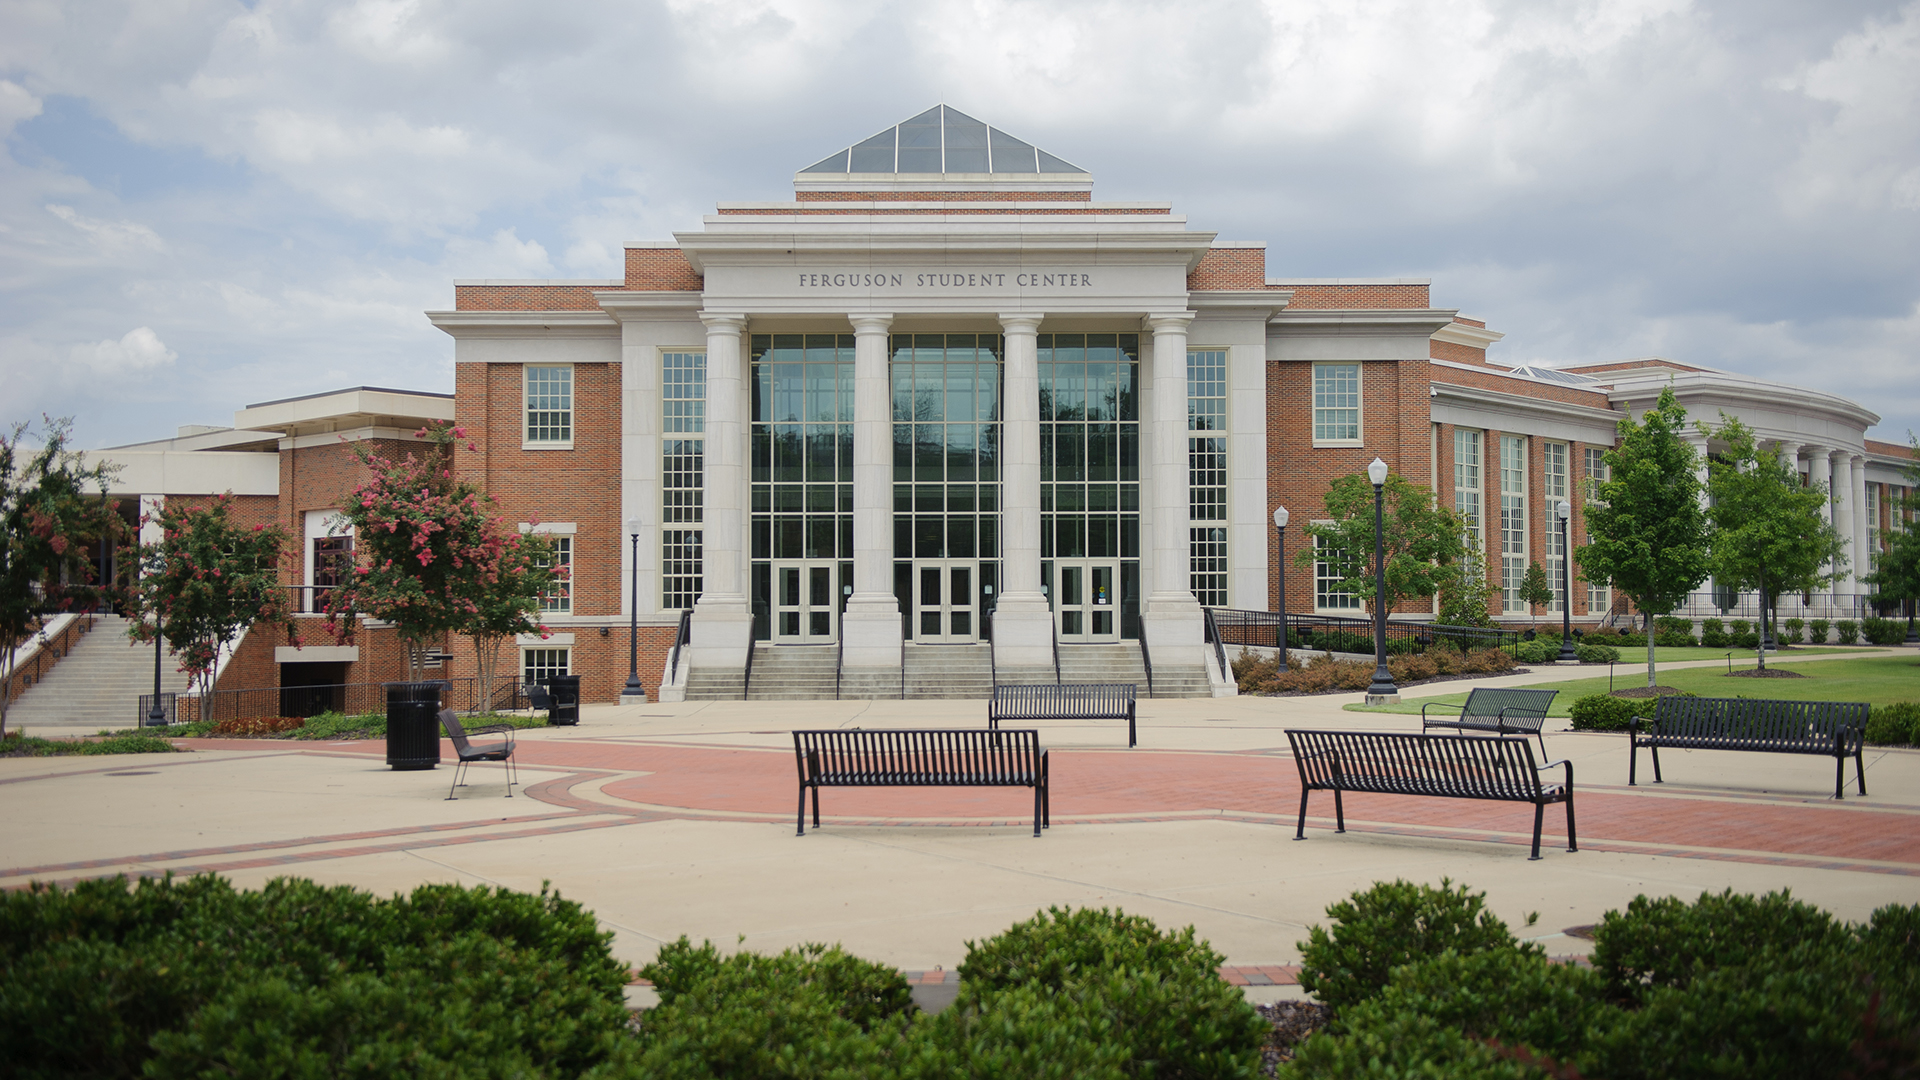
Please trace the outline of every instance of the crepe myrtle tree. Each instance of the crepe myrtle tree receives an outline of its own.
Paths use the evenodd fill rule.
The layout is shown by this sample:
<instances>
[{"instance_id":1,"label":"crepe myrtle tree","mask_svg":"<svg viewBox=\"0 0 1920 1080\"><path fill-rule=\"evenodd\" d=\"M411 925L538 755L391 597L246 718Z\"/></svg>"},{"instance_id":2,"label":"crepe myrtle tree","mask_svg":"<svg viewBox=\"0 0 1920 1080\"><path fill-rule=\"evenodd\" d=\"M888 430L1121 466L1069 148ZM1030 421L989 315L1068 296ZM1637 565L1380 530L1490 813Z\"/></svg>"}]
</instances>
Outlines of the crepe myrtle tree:
<instances>
[{"instance_id":1,"label":"crepe myrtle tree","mask_svg":"<svg viewBox=\"0 0 1920 1080\"><path fill-rule=\"evenodd\" d=\"M281 583L282 560L288 549L288 531L276 524L256 523L249 526L235 521L230 490L203 507L181 500L168 500L157 514L146 515L141 524L158 524L161 539L137 548L142 575L129 597L135 618L127 634L136 641L153 642L157 633L173 651L182 670L202 696L211 691L220 655L251 627L262 624L291 625L289 598Z\"/></svg>"},{"instance_id":2,"label":"crepe myrtle tree","mask_svg":"<svg viewBox=\"0 0 1920 1080\"><path fill-rule=\"evenodd\" d=\"M1722 413L1719 427L1701 424L1700 431L1723 442L1726 451L1709 461L1709 521L1714 529L1710 544L1714 580L1722 586L1758 589L1762 598L1760 630L1763 644L1771 601L1783 592L1818 592L1840 575L1848 564L1839 532L1821 513L1830 497L1826 485L1818 481L1802 486L1797 471L1781 459L1777 447L1760 448L1751 429ZM1766 650L1758 650L1758 665L1764 670Z\"/></svg>"},{"instance_id":3,"label":"crepe myrtle tree","mask_svg":"<svg viewBox=\"0 0 1920 1080\"><path fill-rule=\"evenodd\" d=\"M116 542L123 524L104 497L117 467L104 463L88 464L83 453L68 449L72 418L45 418L37 436L30 423L18 423L0 434L0 661L0 736L4 736L13 667L19 651L41 628L47 615L89 606L110 590L110 583L96 581L90 553L101 540Z\"/></svg>"},{"instance_id":4,"label":"crepe myrtle tree","mask_svg":"<svg viewBox=\"0 0 1920 1080\"><path fill-rule=\"evenodd\" d=\"M1647 687L1657 687L1652 617L1671 613L1710 573L1710 528L1702 503L1696 450L1680 437L1686 426L1686 412L1670 386L1663 389L1656 404L1637 422L1628 417L1618 421L1619 444L1605 455L1611 477L1598 485L1597 499L1584 508L1589 543L1574 550L1575 558L1590 583L1609 585L1626 595L1647 618Z\"/></svg>"},{"instance_id":5,"label":"crepe myrtle tree","mask_svg":"<svg viewBox=\"0 0 1920 1080\"><path fill-rule=\"evenodd\" d=\"M414 433L426 446L397 460L373 451L366 443L353 445L353 453L368 469L371 477L351 493L338 517L354 532L356 565L341 586L329 591L325 607L328 631L338 641L350 640L360 614L393 624L407 650L410 681L422 679L426 651L452 634L469 634L496 647L507 634L548 633L538 620L538 597L558 579L546 540L506 530L484 491L451 475L452 446L466 435L462 428L435 423Z\"/></svg>"},{"instance_id":6,"label":"crepe myrtle tree","mask_svg":"<svg viewBox=\"0 0 1920 1080\"><path fill-rule=\"evenodd\" d=\"M1437 506L1430 490L1390 472L1383 483L1384 508L1383 533L1386 570L1386 610L1391 613L1406 596L1428 597L1442 590L1461 571L1463 525L1452 510ZM1360 597L1372 611L1376 588L1374 568L1374 491L1365 473L1336 478L1324 499L1329 522L1308 524L1306 530L1316 543L1296 554L1296 565L1309 568L1323 561L1340 575L1339 590Z\"/></svg>"}]
</instances>

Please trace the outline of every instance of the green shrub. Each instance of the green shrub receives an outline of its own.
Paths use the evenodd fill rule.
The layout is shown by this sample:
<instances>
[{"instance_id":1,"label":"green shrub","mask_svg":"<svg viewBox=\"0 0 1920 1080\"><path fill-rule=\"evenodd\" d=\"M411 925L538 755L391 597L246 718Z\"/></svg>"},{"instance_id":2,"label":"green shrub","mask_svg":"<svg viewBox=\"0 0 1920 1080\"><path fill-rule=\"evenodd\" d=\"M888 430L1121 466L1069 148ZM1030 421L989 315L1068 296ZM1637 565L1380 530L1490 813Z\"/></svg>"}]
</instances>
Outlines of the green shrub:
<instances>
[{"instance_id":1,"label":"green shrub","mask_svg":"<svg viewBox=\"0 0 1920 1080\"><path fill-rule=\"evenodd\" d=\"M1871 708L1865 736L1867 743L1879 745L1920 745L1920 702L1899 702Z\"/></svg>"},{"instance_id":2,"label":"green shrub","mask_svg":"<svg viewBox=\"0 0 1920 1080\"><path fill-rule=\"evenodd\" d=\"M1799 618L1790 618L1778 623L1777 637L1781 644L1795 644L1800 643L1806 625L1805 621Z\"/></svg>"},{"instance_id":3,"label":"green shrub","mask_svg":"<svg viewBox=\"0 0 1920 1080\"><path fill-rule=\"evenodd\" d=\"M1759 646L1759 633L1752 631L1748 631L1737 635L1732 635L1732 645L1738 648L1752 650L1757 650Z\"/></svg>"},{"instance_id":4,"label":"green shrub","mask_svg":"<svg viewBox=\"0 0 1920 1080\"><path fill-rule=\"evenodd\" d=\"M1450 950L1463 955L1501 948L1539 953L1538 945L1519 945L1503 921L1484 909L1484 893L1473 893L1443 877L1439 888L1402 881L1381 883L1327 907L1327 916L1335 922L1331 932L1317 925L1309 929L1309 940L1297 943L1303 959L1298 983L1321 1002L1340 1010L1376 995L1386 984L1393 968Z\"/></svg>"},{"instance_id":5,"label":"green shrub","mask_svg":"<svg viewBox=\"0 0 1920 1080\"><path fill-rule=\"evenodd\" d=\"M35 756L109 755L141 753L174 753L178 750L168 739L135 729L116 733L101 732L101 739L49 739L26 735L20 730L9 731L0 742L0 756Z\"/></svg>"},{"instance_id":6,"label":"green shrub","mask_svg":"<svg viewBox=\"0 0 1920 1080\"><path fill-rule=\"evenodd\" d=\"M1732 642L1722 621L1717 618L1707 618L1702 620L1699 638L1701 645L1709 647L1724 647ZM1736 634L1745 628L1744 620L1735 620L1734 625Z\"/></svg>"},{"instance_id":7,"label":"green shrub","mask_svg":"<svg viewBox=\"0 0 1920 1080\"><path fill-rule=\"evenodd\" d=\"M1550 662L1558 653L1558 642L1550 644L1542 640L1524 640L1506 648L1519 662L1535 664Z\"/></svg>"},{"instance_id":8,"label":"green shrub","mask_svg":"<svg viewBox=\"0 0 1920 1080\"><path fill-rule=\"evenodd\" d=\"M1576 657L1583 663L1611 663L1618 662L1621 655L1619 650L1611 645L1583 642L1575 645Z\"/></svg>"},{"instance_id":9,"label":"green shrub","mask_svg":"<svg viewBox=\"0 0 1920 1080\"><path fill-rule=\"evenodd\" d=\"M1646 636L1642 633L1622 633L1616 639L1608 642L1623 650L1645 650L1647 643Z\"/></svg>"},{"instance_id":10,"label":"green shrub","mask_svg":"<svg viewBox=\"0 0 1920 1080\"><path fill-rule=\"evenodd\" d=\"M1874 617L1867 617L1862 624L1862 632L1867 641L1876 645L1889 646L1900 645L1906 638L1906 629L1904 621Z\"/></svg>"},{"instance_id":11,"label":"green shrub","mask_svg":"<svg viewBox=\"0 0 1920 1080\"><path fill-rule=\"evenodd\" d=\"M625 967L613 960L591 915L559 896L432 884L386 901L347 887L323 887L303 879L276 879L257 892L235 890L226 880L205 874L186 880L85 880L68 889L38 885L0 897L0 963L7 973L0 1017L0 1056L16 1075L335 1075L350 1071L577 1073L606 1057L625 1023Z\"/></svg>"},{"instance_id":12,"label":"green shrub","mask_svg":"<svg viewBox=\"0 0 1920 1080\"><path fill-rule=\"evenodd\" d=\"M1604 694L1594 694L1577 699L1569 709L1573 731L1627 731L1634 716L1652 716L1656 699L1619 698Z\"/></svg>"},{"instance_id":13,"label":"green shrub","mask_svg":"<svg viewBox=\"0 0 1920 1080\"><path fill-rule=\"evenodd\" d=\"M1853 620L1839 620L1834 623L1839 644L1846 645L1855 645L1859 640L1859 624Z\"/></svg>"},{"instance_id":14,"label":"green shrub","mask_svg":"<svg viewBox=\"0 0 1920 1080\"><path fill-rule=\"evenodd\" d=\"M1654 628L1657 634L1682 634L1690 636L1693 634L1693 623L1690 618L1675 616L1659 616L1654 619Z\"/></svg>"},{"instance_id":15,"label":"green shrub","mask_svg":"<svg viewBox=\"0 0 1920 1080\"><path fill-rule=\"evenodd\" d=\"M1630 903L1626 912L1608 912L1595 927L1592 963L1614 998L1639 1002L1654 988L1686 989L1704 970L1747 966L1806 942L1834 951L1845 949L1849 940L1847 929L1824 910L1796 900L1785 890L1757 898L1728 890L1720 894L1704 893L1692 905L1675 897L1650 899L1642 895Z\"/></svg>"},{"instance_id":16,"label":"green shrub","mask_svg":"<svg viewBox=\"0 0 1920 1080\"><path fill-rule=\"evenodd\" d=\"M1832 623L1826 619L1812 619L1808 624L1811 644L1827 644L1830 628Z\"/></svg>"},{"instance_id":17,"label":"green shrub","mask_svg":"<svg viewBox=\"0 0 1920 1080\"><path fill-rule=\"evenodd\" d=\"M988 1014L1000 994L1023 988L1045 996L1082 1001L1103 1015L1127 1052L1129 1075L1160 1077L1230 1076L1257 1066L1268 1028L1239 990L1217 977L1223 958L1195 936L1193 927L1164 935L1151 920L1116 910L1051 908L991 939L968 945L968 955L959 968L962 988L954 1006L962 1016Z\"/></svg>"}]
</instances>

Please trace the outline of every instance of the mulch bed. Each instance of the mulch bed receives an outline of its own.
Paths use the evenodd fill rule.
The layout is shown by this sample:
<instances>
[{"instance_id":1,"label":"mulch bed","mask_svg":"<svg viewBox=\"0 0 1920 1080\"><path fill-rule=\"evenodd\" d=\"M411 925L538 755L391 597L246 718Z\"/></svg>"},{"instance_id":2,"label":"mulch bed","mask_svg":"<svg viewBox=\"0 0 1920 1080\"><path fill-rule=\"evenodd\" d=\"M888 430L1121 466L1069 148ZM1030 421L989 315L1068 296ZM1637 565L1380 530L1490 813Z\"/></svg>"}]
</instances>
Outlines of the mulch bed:
<instances>
[{"instance_id":1,"label":"mulch bed","mask_svg":"<svg viewBox=\"0 0 1920 1080\"><path fill-rule=\"evenodd\" d=\"M1516 668L1505 671L1490 673L1465 673L1449 675L1440 675L1423 679L1395 683L1401 689L1435 683L1533 674L1532 669ZM1283 697L1306 696L1317 696L1333 694L1351 694L1359 691L1342 688L1331 688L1326 690L1304 691L1286 691L1260 696Z\"/></svg>"},{"instance_id":2,"label":"mulch bed","mask_svg":"<svg viewBox=\"0 0 1920 1080\"><path fill-rule=\"evenodd\" d=\"M1254 1007L1270 1025L1271 1030L1263 1052L1261 1076L1276 1076L1279 1063L1293 1060L1297 1045L1315 1032L1325 1027L1332 1017L1332 1007L1306 1001L1281 1001L1270 1004L1259 1004Z\"/></svg>"},{"instance_id":3,"label":"mulch bed","mask_svg":"<svg viewBox=\"0 0 1920 1080\"><path fill-rule=\"evenodd\" d=\"M1749 669L1730 672L1726 677L1767 678L1803 678L1807 677L1801 673L1776 667L1764 669Z\"/></svg>"},{"instance_id":4,"label":"mulch bed","mask_svg":"<svg viewBox=\"0 0 1920 1080\"><path fill-rule=\"evenodd\" d=\"M1653 687L1640 687L1614 691L1610 696L1618 698L1628 698L1635 699L1677 695L1684 693L1681 689L1668 686L1658 685Z\"/></svg>"}]
</instances>

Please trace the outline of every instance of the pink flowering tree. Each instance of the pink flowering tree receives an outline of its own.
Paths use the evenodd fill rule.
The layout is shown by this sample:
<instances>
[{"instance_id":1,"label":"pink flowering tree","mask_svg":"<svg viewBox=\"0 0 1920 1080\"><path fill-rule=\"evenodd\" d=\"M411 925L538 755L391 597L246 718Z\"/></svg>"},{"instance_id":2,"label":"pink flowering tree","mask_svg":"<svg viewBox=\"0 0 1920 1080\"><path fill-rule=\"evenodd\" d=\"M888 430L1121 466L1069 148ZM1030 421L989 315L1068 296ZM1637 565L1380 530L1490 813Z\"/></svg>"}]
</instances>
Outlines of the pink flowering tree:
<instances>
[{"instance_id":1,"label":"pink flowering tree","mask_svg":"<svg viewBox=\"0 0 1920 1080\"><path fill-rule=\"evenodd\" d=\"M72 420L46 418L38 437L25 422L0 432L0 736L4 736L14 658L51 614L93 604L110 584L96 581L89 553L101 538L115 539L123 526L104 497L114 469L105 463L87 464L83 455L67 449Z\"/></svg>"},{"instance_id":2,"label":"pink flowering tree","mask_svg":"<svg viewBox=\"0 0 1920 1080\"><path fill-rule=\"evenodd\" d=\"M236 523L230 491L203 508L173 499L142 523L160 525L161 540L139 547L142 575L131 596L135 619L128 633L136 641L152 642L157 634L165 640L198 692L211 693L220 655L249 628L258 624L289 625L290 600L280 578L283 554L288 550L288 533L279 525Z\"/></svg>"},{"instance_id":3,"label":"pink flowering tree","mask_svg":"<svg viewBox=\"0 0 1920 1080\"><path fill-rule=\"evenodd\" d=\"M410 680L423 678L425 651L457 632L491 642L493 652L506 635L547 632L538 620L538 595L557 579L554 570L538 564L552 555L544 540L505 529L490 498L474 485L452 479L451 447L466 436L462 428L434 425L415 433L427 446L396 461L357 443L352 450L371 472L370 479L353 492L340 516L354 532L356 565L344 584L330 591L326 603L329 631L342 642L351 637L358 614L393 624L407 648ZM483 647L484 687L492 687L491 663Z\"/></svg>"}]
</instances>

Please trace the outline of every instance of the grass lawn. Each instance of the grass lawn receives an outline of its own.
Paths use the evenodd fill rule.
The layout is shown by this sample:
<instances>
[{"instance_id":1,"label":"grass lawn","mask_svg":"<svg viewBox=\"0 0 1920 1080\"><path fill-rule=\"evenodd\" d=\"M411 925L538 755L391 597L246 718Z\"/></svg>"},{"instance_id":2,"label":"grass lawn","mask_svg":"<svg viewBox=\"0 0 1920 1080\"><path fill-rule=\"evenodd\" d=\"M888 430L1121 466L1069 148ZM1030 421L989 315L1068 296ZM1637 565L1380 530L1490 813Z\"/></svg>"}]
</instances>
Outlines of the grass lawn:
<instances>
[{"instance_id":1,"label":"grass lawn","mask_svg":"<svg viewBox=\"0 0 1920 1080\"><path fill-rule=\"evenodd\" d=\"M1920 701L1920 655L1905 649L1897 655L1796 665L1790 660L1784 665L1804 674L1804 679L1773 679L1729 678L1724 667L1707 667L1657 672L1659 683L1709 697L1742 697L1784 700L1863 701L1879 706L1899 701ZM1346 711L1418 714L1423 703L1464 704L1470 688L1449 692L1447 688L1463 686L1457 682L1414 688L1409 693L1424 694L1430 689L1438 693L1389 706L1347 705ZM1535 687L1560 690L1548 715L1566 718L1573 702L1584 696L1607 693L1609 679L1603 674L1596 678L1528 684ZM1624 666L1615 670L1614 689L1645 685L1644 665L1627 670ZM1753 663L1736 660L1735 670L1754 667ZM1780 662L1769 660L1769 668Z\"/></svg>"}]
</instances>

